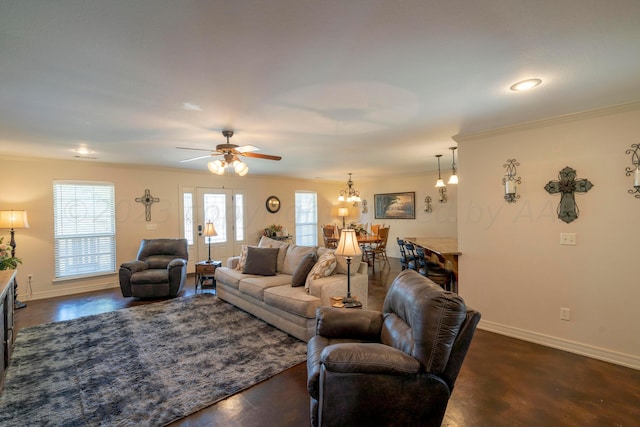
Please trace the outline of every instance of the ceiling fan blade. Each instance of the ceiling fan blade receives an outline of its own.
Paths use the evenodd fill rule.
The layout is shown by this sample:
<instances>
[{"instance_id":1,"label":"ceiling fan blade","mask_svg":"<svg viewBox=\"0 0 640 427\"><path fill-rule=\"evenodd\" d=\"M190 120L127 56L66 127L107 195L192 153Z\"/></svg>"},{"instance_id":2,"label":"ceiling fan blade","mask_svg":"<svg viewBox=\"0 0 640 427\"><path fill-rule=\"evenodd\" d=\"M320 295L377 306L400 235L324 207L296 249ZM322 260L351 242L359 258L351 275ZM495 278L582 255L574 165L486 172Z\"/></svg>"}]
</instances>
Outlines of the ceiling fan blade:
<instances>
[{"instance_id":1,"label":"ceiling fan blade","mask_svg":"<svg viewBox=\"0 0 640 427\"><path fill-rule=\"evenodd\" d=\"M282 157L280 156L276 156L264 154L248 152L244 152L246 153L239 153L243 156L257 158L280 161Z\"/></svg>"},{"instance_id":2,"label":"ceiling fan blade","mask_svg":"<svg viewBox=\"0 0 640 427\"><path fill-rule=\"evenodd\" d=\"M188 150L205 151L215 151L209 148L199 148L181 147L175 147L179 150Z\"/></svg>"},{"instance_id":3,"label":"ceiling fan blade","mask_svg":"<svg viewBox=\"0 0 640 427\"><path fill-rule=\"evenodd\" d=\"M214 155L212 152L211 154L200 156L192 158L181 160L179 161L182 162L188 162L197 160L210 157Z\"/></svg>"},{"instance_id":4,"label":"ceiling fan blade","mask_svg":"<svg viewBox=\"0 0 640 427\"><path fill-rule=\"evenodd\" d=\"M235 148L236 151L240 153L244 153L258 151L259 149L258 147L251 145L242 145L244 146L239 146Z\"/></svg>"}]
</instances>

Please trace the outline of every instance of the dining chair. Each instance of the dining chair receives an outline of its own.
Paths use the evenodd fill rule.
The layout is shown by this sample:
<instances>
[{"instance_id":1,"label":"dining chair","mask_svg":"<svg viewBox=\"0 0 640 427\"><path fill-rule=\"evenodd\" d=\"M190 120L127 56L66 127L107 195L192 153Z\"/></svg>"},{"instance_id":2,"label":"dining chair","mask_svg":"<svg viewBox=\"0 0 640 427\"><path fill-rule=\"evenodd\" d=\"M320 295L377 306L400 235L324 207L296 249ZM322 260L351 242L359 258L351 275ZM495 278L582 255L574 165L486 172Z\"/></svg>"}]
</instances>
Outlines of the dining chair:
<instances>
[{"instance_id":1,"label":"dining chair","mask_svg":"<svg viewBox=\"0 0 640 427\"><path fill-rule=\"evenodd\" d=\"M381 269L385 265L389 266L389 262L386 254L387 244L390 228L391 227L379 228L378 235L379 241L371 246L370 253L371 263L373 267L373 271L375 272L375 263L377 259L381 265Z\"/></svg>"},{"instance_id":2,"label":"dining chair","mask_svg":"<svg viewBox=\"0 0 640 427\"><path fill-rule=\"evenodd\" d=\"M443 267L438 263L426 257L425 249L417 246L416 251L418 270L419 274L427 277L439 285L445 290L453 292L455 276L452 271Z\"/></svg>"},{"instance_id":3,"label":"dining chair","mask_svg":"<svg viewBox=\"0 0 640 427\"><path fill-rule=\"evenodd\" d=\"M322 229L324 245L326 248L330 248L334 249L337 248L337 241L335 237L335 227L333 226L323 226Z\"/></svg>"}]
</instances>

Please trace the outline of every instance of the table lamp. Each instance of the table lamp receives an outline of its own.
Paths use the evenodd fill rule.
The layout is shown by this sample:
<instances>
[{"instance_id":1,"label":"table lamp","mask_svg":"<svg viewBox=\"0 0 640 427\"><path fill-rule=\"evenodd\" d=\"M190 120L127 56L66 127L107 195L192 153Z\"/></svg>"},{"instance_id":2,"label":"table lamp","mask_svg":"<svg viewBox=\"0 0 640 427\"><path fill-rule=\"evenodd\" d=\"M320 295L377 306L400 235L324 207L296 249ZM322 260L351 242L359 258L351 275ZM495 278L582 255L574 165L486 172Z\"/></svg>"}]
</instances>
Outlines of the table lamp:
<instances>
[{"instance_id":1,"label":"table lamp","mask_svg":"<svg viewBox=\"0 0 640 427\"><path fill-rule=\"evenodd\" d=\"M14 235L15 233L15 229L25 228L29 228L27 215L27 211L23 210L0 210L0 229L10 229L10 245L12 249L11 256L15 258L15 252L16 244ZM26 307L26 304L21 302L17 299L17 279L14 282L14 307L17 309Z\"/></svg>"},{"instance_id":2,"label":"table lamp","mask_svg":"<svg viewBox=\"0 0 640 427\"><path fill-rule=\"evenodd\" d=\"M210 220L206 224L205 223L204 236L209 238L208 241L209 250L207 263L209 264L212 263L211 254L211 237L217 236L217 233L213 224Z\"/></svg>"},{"instance_id":3,"label":"table lamp","mask_svg":"<svg viewBox=\"0 0 640 427\"><path fill-rule=\"evenodd\" d=\"M338 211L338 216L342 217L342 221L343 229L345 228L345 217L349 216L349 213L348 208L339 208Z\"/></svg>"},{"instance_id":4,"label":"table lamp","mask_svg":"<svg viewBox=\"0 0 640 427\"><path fill-rule=\"evenodd\" d=\"M347 291L347 296L342 300L346 307L358 307L362 306L362 303L352 298L350 290L350 281L351 279L350 268L352 257L360 255L362 254L356 235L355 230L351 229L343 229L341 233L339 242L336 250L335 251L335 255L345 256L347 264L347 282L348 286Z\"/></svg>"}]
</instances>

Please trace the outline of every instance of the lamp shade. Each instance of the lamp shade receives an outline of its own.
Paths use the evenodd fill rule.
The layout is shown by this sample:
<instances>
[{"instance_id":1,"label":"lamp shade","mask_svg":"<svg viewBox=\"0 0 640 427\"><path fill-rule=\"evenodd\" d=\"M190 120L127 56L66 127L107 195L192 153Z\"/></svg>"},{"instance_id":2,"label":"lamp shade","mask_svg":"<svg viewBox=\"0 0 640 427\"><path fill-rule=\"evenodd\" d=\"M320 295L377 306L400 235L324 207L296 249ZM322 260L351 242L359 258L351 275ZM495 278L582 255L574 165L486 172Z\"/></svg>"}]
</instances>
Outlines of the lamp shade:
<instances>
[{"instance_id":1,"label":"lamp shade","mask_svg":"<svg viewBox=\"0 0 640 427\"><path fill-rule=\"evenodd\" d=\"M217 236L217 233L213 224L211 221L210 221L205 224L204 232L204 236L209 237Z\"/></svg>"},{"instance_id":2,"label":"lamp shade","mask_svg":"<svg viewBox=\"0 0 640 427\"><path fill-rule=\"evenodd\" d=\"M343 217L349 216L349 213L348 208L339 208L338 211L338 216Z\"/></svg>"},{"instance_id":3,"label":"lamp shade","mask_svg":"<svg viewBox=\"0 0 640 427\"><path fill-rule=\"evenodd\" d=\"M362 253L356 235L355 230L351 229L344 229L341 233L337 248L335 251L335 255L340 255L348 257L358 256Z\"/></svg>"},{"instance_id":4,"label":"lamp shade","mask_svg":"<svg viewBox=\"0 0 640 427\"><path fill-rule=\"evenodd\" d=\"M29 228L28 220L27 215L27 211L23 210L0 210L0 228L6 229L10 229Z\"/></svg>"}]
</instances>

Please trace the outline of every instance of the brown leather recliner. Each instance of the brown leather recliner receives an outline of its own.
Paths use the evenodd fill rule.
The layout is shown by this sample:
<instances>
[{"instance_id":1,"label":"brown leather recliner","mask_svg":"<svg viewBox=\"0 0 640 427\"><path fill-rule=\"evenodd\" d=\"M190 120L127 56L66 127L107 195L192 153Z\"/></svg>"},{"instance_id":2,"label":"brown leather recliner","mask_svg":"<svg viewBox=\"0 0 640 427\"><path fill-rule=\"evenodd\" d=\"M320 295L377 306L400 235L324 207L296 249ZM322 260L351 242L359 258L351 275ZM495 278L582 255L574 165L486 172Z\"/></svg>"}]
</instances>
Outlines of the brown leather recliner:
<instances>
[{"instance_id":1,"label":"brown leather recliner","mask_svg":"<svg viewBox=\"0 0 640 427\"><path fill-rule=\"evenodd\" d=\"M468 349L481 314L466 306L462 298L454 293L443 290L440 286L413 270L404 270L396 278L389 289L383 305L383 312L364 310L321 307L317 309L316 334L308 343L308 389L311 396L311 425L316 426L440 426L456 379Z\"/></svg>"},{"instance_id":2,"label":"brown leather recliner","mask_svg":"<svg viewBox=\"0 0 640 427\"><path fill-rule=\"evenodd\" d=\"M168 239L145 239L141 241L136 260L121 264L119 271L119 278L121 290L124 297L152 298L157 297L176 296L182 289L185 282L187 273L188 249L187 239Z\"/></svg>"}]
</instances>

